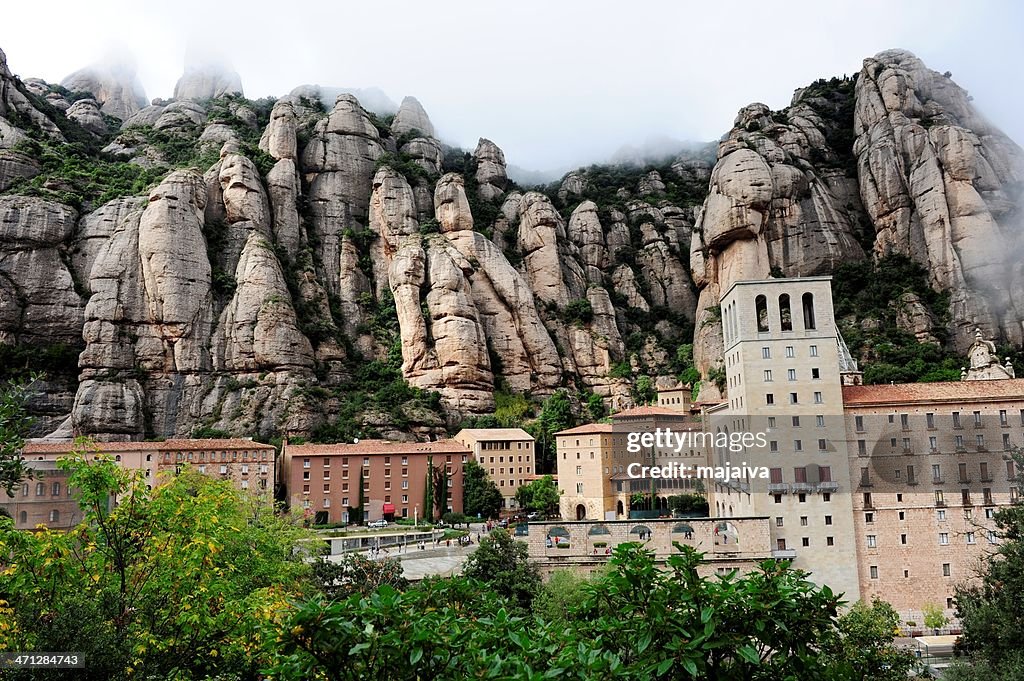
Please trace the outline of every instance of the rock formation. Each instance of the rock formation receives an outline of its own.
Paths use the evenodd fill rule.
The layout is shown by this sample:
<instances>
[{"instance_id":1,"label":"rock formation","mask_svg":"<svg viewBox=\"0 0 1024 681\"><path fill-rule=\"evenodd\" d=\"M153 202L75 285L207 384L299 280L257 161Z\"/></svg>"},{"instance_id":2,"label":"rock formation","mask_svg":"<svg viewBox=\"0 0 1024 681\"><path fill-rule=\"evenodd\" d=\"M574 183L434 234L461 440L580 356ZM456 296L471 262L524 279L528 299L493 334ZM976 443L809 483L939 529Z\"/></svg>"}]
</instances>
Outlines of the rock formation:
<instances>
[{"instance_id":1,"label":"rock formation","mask_svg":"<svg viewBox=\"0 0 1024 681\"><path fill-rule=\"evenodd\" d=\"M72 92L89 92L100 105L102 112L123 120L127 120L146 105L147 101L144 90L137 78L134 67L128 64L118 64L110 66L96 65L76 71L63 79L61 85Z\"/></svg>"},{"instance_id":2,"label":"rock formation","mask_svg":"<svg viewBox=\"0 0 1024 681\"><path fill-rule=\"evenodd\" d=\"M178 100L185 100L200 101L232 94L242 94L242 83L238 74L222 65L204 63L187 65L184 73L177 82L174 89L174 98Z\"/></svg>"},{"instance_id":3,"label":"rock formation","mask_svg":"<svg viewBox=\"0 0 1024 681\"><path fill-rule=\"evenodd\" d=\"M389 127L384 116L395 105L368 91L365 100L339 88L301 86L266 109L242 98L239 77L211 67L189 67L170 100L145 105L132 75L87 68L64 81L75 97L38 79L17 80L0 61L0 344L79 352L77 382L73 368L49 381L44 426L109 439L185 436L207 427L239 434L437 436L446 425L433 410L437 392L449 426L494 409L497 388L541 398L564 386L582 403L593 391L613 409L632 405L636 377L648 376L667 386L678 384L677 347L693 339L695 364L706 380L722 360L719 296L738 279L828 274L839 265L899 254L924 265L934 289L949 292L950 310L929 309L944 296L902 291L892 305L845 321L867 335L888 324L924 343L945 342L962 352L978 328L1002 341L1024 342L1024 286L1017 205L1024 153L975 112L965 92L906 52L890 51L868 60L858 78L819 81L796 92L789 108L773 112L760 103L744 107L720 144L687 148L672 159L574 170L546 191L522 191L510 182L502 149L482 137L470 157L443 145L421 104L405 97ZM36 152L59 153L66 137L107 152L97 163L131 162L163 177L148 189L103 186L86 197L79 182ZM397 405L370 396L377 390L399 393L416 395ZM703 380L700 398L720 398L714 381ZM120 130L109 129L110 115L123 119Z\"/></svg>"},{"instance_id":4,"label":"rock formation","mask_svg":"<svg viewBox=\"0 0 1024 681\"><path fill-rule=\"evenodd\" d=\"M1024 242L1018 209L1021 183L1024 178L1024 151L987 121L972 107L968 94L948 77L930 70L914 54L892 49L865 60L856 88L855 143L862 200L876 231L875 252L880 255L900 252L927 267L935 288L951 292L950 314L955 345L962 353L973 343L975 327L981 327L986 338L997 334L1019 345L1024 339L1024 280L1021 266Z\"/></svg>"}]
</instances>

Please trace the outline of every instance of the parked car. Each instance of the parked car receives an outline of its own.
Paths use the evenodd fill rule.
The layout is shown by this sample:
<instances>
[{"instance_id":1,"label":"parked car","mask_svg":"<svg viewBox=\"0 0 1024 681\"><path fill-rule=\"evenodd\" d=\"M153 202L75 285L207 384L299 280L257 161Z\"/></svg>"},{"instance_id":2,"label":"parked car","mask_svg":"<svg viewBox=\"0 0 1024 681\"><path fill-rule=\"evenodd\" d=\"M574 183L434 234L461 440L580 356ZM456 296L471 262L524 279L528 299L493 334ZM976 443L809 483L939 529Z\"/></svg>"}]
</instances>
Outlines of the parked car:
<instances>
[{"instance_id":1,"label":"parked car","mask_svg":"<svg viewBox=\"0 0 1024 681\"><path fill-rule=\"evenodd\" d=\"M388 521L384 519L381 519L368 523L368 527L373 528L384 528L389 525Z\"/></svg>"},{"instance_id":2,"label":"parked car","mask_svg":"<svg viewBox=\"0 0 1024 681\"><path fill-rule=\"evenodd\" d=\"M528 521L529 520L537 520L539 519L541 514L539 512L533 511L535 512L530 512L527 516Z\"/></svg>"}]
</instances>

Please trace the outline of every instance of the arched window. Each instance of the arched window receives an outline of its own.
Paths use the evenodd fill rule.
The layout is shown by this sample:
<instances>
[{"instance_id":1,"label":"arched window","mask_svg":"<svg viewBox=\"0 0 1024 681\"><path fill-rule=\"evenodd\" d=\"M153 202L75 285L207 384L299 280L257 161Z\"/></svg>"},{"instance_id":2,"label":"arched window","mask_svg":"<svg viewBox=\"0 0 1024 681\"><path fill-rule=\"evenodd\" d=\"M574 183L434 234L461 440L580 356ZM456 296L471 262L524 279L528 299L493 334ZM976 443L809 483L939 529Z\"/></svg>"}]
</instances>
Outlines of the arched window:
<instances>
[{"instance_id":1,"label":"arched window","mask_svg":"<svg viewBox=\"0 0 1024 681\"><path fill-rule=\"evenodd\" d=\"M781 327L781 331L792 331L792 316L790 302L790 296L787 294L781 294L779 297L779 304Z\"/></svg>"},{"instance_id":2,"label":"arched window","mask_svg":"<svg viewBox=\"0 0 1024 681\"><path fill-rule=\"evenodd\" d=\"M45 484L41 482L37 482L36 487L36 496L43 496L45 493Z\"/></svg>"},{"instance_id":3,"label":"arched window","mask_svg":"<svg viewBox=\"0 0 1024 681\"><path fill-rule=\"evenodd\" d=\"M49 522L54 523L59 522L60 514L59 510L55 509L50 511L49 518Z\"/></svg>"},{"instance_id":4,"label":"arched window","mask_svg":"<svg viewBox=\"0 0 1024 681\"><path fill-rule=\"evenodd\" d=\"M605 526L597 525L588 530L588 536L606 535L610 535L610 532Z\"/></svg>"},{"instance_id":5,"label":"arched window","mask_svg":"<svg viewBox=\"0 0 1024 681\"><path fill-rule=\"evenodd\" d=\"M545 542L547 547L566 548L570 548L570 536L568 531L562 527L554 527L548 531Z\"/></svg>"},{"instance_id":6,"label":"arched window","mask_svg":"<svg viewBox=\"0 0 1024 681\"><path fill-rule=\"evenodd\" d=\"M815 329L814 301L812 292L805 292L802 297L802 301L804 324L804 328L807 330L811 330Z\"/></svg>"},{"instance_id":7,"label":"arched window","mask_svg":"<svg viewBox=\"0 0 1024 681\"><path fill-rule=\"evenodd\" d=\"M649 527L642 525L637 525L630 530L630 535L638 535L641 540L645 540L650 539L651 535L651 531Z\"/></svg>"},{"instance_id":8,"label":"arched window","mask_svg":"<svg viewBox=\"0 0 1024 681\"><path fill-rule=\"evenodd\" d=\"M758 332L769 332L769 327L768 314L766 297L763 295L758 295L755 300L755 307L757 319L757 326Z\"/></svg>"},{"instance_id":9,"label":"arched window","mask_svg":"<svg viewBox=\"0 0 1024 681\"><path fill-rule=\"evenodd\" d=\"M692 535L694 531L693 527L687 523L682 523L674 525L671 533L678 534Z\"/></svg>"}]
</instances>

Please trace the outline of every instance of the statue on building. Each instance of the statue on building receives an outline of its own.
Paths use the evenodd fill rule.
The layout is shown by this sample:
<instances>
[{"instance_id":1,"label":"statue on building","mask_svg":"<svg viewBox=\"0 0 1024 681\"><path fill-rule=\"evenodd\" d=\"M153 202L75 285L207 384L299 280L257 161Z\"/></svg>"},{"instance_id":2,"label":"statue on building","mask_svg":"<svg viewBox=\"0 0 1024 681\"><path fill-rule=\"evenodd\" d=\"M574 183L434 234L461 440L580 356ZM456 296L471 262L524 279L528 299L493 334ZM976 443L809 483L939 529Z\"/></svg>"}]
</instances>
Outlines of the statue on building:
<instances>
[{"instance_id":1,"label":"statue on building","mask_svg":"<svg viewBox=\"0 0 1024 681\"><path fill-rule=\"evenodd\" d=\"M980 329L976 329L975 340L968 352L969 366L961 369L961 380L995 380L1015 378L1015 372L1009 357L1005 359L1005 364L1000 363L994 342L984 339Z\"/></svg>"}]
</instances>

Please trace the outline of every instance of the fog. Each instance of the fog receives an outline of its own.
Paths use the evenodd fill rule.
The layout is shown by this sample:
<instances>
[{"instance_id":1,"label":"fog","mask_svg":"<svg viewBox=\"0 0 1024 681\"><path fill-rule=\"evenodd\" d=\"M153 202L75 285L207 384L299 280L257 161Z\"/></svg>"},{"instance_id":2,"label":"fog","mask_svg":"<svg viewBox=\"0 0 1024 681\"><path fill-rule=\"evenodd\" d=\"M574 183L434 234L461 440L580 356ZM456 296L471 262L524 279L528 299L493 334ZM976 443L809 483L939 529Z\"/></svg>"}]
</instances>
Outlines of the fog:
<instances>
[{"instance_id":1,"label":"fog","mask_svg":"<svg viewBox=\"0 0 1024 681\"><path fill-rule=\"evenodd\" d=\"M739 107L758 100L776 109L787 105L794 89L817 79L856 72L863 58L892 47L909 48L937 72L950 71L986 115L1017 141L1024 140L1024 74L1023 8L1011 2L858 2L714 3L574 1L497 3L473 1L433 2L394 0L388 3L215 3L184 0L176 3L106 2L64 2L4 4L0 43L15 74L56 82L83 66L112 58L133 63L149 98L170 97L187 59L229 63L240 75L247 97L280 95L303 83L364 90L397 102L410 93L421 101L445 142L471 149L482 135L502 146L509 163L525 170L555 171L640 151L656 153L675 144L716 139L729 129Z\"/></svg>"}]
</instances>

